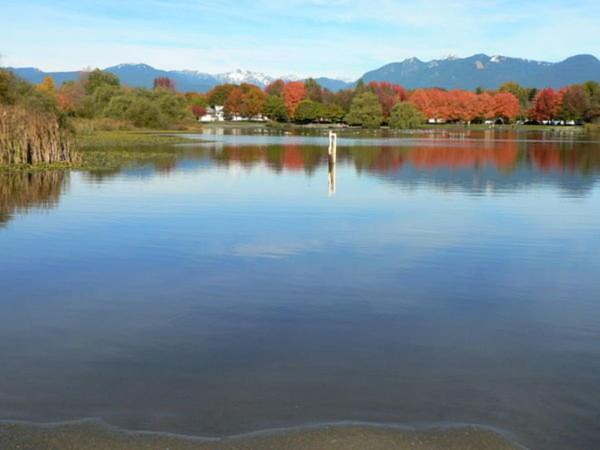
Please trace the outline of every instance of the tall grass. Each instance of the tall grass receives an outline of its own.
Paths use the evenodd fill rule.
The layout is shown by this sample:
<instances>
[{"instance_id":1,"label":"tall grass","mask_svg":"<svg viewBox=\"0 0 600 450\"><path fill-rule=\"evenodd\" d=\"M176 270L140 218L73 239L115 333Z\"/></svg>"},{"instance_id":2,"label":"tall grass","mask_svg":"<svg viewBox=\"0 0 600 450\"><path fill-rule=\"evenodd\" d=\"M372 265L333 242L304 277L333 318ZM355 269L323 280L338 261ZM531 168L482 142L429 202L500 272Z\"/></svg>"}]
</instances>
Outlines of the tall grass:
<instances>
[{"instance_id":1,"label":"tall grass","mask_svg":"<svg viewBox=\"0 0 600 450\"><path fill-rule=\"evenodd\" d=\"M71 133L62 126L57 116L53 113L30 109L17 105L0 106L0 164L6 165L25 164L47 164L61 162L73 162L77 159L75 153L72 149Z\"/></svg>"}]
</instances>

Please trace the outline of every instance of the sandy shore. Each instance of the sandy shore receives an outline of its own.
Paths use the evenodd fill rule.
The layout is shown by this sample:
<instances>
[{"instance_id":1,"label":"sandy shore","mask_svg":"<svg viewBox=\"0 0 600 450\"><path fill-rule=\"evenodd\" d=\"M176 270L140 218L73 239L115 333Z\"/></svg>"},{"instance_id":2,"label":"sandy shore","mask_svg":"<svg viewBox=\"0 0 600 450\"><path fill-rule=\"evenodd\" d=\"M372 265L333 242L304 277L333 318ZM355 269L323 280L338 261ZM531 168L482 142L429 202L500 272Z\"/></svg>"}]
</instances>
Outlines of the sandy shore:
<instances>
[{"instance_id":1,"label":"sandy shore","mask_svg":"<svg viewBox=\"0 0 600 450\"><path fill-rule=\"evenodd\" d=\"M138 433L116 430L93 420L75 423L56 425L37 425L18 423L0 423L0 449L5 450L155 450L161 449L178 450L258 450L268 449L289 450L313 449L322 450L380 450L399 449L422 450L486 450L523 449L495 432L468 426L445 429L407 430L391 427L356 425L349 426L341 425L289 430L284 432L258 433L231 438L217 439L192 438L154 433Z\"/></svg>"}]
</instances>

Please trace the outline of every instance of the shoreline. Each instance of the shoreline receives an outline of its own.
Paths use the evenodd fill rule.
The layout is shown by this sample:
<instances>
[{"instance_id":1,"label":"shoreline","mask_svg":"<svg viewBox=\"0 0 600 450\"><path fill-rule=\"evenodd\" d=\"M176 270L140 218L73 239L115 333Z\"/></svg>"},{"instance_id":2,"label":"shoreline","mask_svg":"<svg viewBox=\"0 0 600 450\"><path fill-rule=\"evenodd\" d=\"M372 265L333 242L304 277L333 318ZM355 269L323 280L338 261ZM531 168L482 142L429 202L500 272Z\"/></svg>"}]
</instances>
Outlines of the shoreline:
<instances>
[{"instance_id":1,"label":"shoreline","mask_svg":"<svg viewBox=\"0 0 600 450\"><path fill-rule=\"evenodd\" d=\"M98 419L82 419L82 420L51 423L40 423L20 421L0 420L0 448L7 450L19 449L54 450L69 448L84 450L146 450L166 447L171 450L259 450L263 449L298 450L310 449L323 450L368 449L373 450L396 449L429 450L441 449L448 450L505 450L528 449L507 433L491 427L471 424L434 424L419 426L362 422L334 422L292 427L267 429L221 437L208 437L153 431L135 431L116 427Z\"/></svg>"}]
</instances>

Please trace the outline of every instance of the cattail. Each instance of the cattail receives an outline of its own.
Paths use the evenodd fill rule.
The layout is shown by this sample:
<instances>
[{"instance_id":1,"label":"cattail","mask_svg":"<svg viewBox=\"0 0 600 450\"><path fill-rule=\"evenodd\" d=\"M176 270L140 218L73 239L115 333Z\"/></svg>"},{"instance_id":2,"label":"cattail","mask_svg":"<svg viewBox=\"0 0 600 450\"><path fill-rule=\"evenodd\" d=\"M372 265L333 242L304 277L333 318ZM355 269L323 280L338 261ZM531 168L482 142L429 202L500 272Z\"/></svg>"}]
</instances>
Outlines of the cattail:
<instances>
[{"instance_id":1,"label":"cattail","mask_svg":"<svg viewBox=\"0 0 600 450\"><path fill-rule=\"evenodd\" d=\"M76 162L76 156L72 149L72 139L70 133L60 126L57 116L52 113L26 109L21 106L0 106L0 164L4 165L67 162Z\"/></svg>"}]
</instances>

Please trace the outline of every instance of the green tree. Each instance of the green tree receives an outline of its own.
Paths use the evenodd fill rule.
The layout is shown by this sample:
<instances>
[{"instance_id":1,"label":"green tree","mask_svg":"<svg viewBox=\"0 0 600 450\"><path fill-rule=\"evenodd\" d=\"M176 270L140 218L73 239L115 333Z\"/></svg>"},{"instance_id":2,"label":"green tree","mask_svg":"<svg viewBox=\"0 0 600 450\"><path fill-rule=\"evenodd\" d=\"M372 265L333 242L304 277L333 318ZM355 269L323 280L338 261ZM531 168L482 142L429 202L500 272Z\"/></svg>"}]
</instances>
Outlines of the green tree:
<instances>
[{"instance_id":1,"label":"green tree","mask_svg":"<svg viewBox=\"0 0 600 450\"><path fill-rule=\"evenodd\" d=\"M369 91L369 88L362 79L359 79L357 83L353 92L354 96L357 96Z\"/></svg>"},{"instance_id":2,"label":"green tree","mask_svg":"<svg viewBox=\"0 0 600 450\"><path fill-rule=\"evenodd\" d=\"M364 92L354 98L349 112L346 116L346 122L351 125L358 125L367 128L376 128L380 126L383 120L383 111L376 95L371 92Z\"/></svg>"},{"instance_id":3,"label":"green tree","mask_svg":"<svg viewBox=\"0 0 600 450\"><path fill-rule=\"evenodd\" d=\"M519 101L522 110L528 110L530 101L529 94L529 89L522 86L515 82L507 82L502 84L500 88L500 92L510 93L514 95Z\"/></svg>"},{"instance_id":4,"label":"green tree","mask_svg":"<svg viewBox=\"0 0 600 450\"><path fill-rule=\"evenodd\" d=\"M319 120L321 116L321 104L317 102L310 100L302 100L298 105L295 110L294 121L301 123L308 123L315 122Z\"/></svg>"},{"instance_id":5,"label":"green tree","mask_svg":"<svg viewBox=\"0 0 600 450\"><path fill-rule=\"evenodd\" d=\"M40 90L35 88L34 86L5 69L0 69L0 104L15 105L16 103L25 107L47 112L57 113L58 111L55 98L54 93Z\"/></svg>"},{"instance_id":6,"label":"green tree","mask_svg":"<svg viewBox=\"0 0 600 450\"><path fill-rule=\"evenodd\" d=\"M595 122L600 121L600 84L595 81L589 81L585 83L584 82L583 87L589 100L590 105L588 110L585 115L585 120L591 122Z\"/></svg>"},{"instance_id":7,"label":"green tree","mask_svg":"<svg viewBox=\"0 0 600 450\"><path fill-rule=\"evenodd\" d=\"M133 91L129 91L113 97L104 111L104 115L111 118L131 121L135 126L159 128L166 126L168 123L157 104L138 92Z\"/></svg>"},{"instance_id":8,"label":"green tree","mask_svg":"<svg viewBox=\"0 0 600 450\"><path fill-rule=\"evenodd\" d=\"M346 112L341 107L336 104L323 104L321 114L323 119L329 122L337 123L342 121Z\"/></svg>"},{"instance_id":9,"label":"green tree","mask_svg":"<svg viewBox=\"0 0 600 450\"><path fill-rule=\"evenodd\" d=\"M113 97L122 92L120 87L108 84L103 84L96 87L92 93L85 96L83 100L83 104L78 114L84 117L97 117L101 116Z\"/></svg>"},{"instance_id":10,"label":"green tree","mask_svg":"<svg viewBox=\"0 0 600 450\"><path fill-rule=\"evenodd\" d=\"M413 129L424 123L426 119L424 115L409 101L404 101L395 105L392 109L389 121L390 127L397 129Z\"/></svg>"},{"instance_id":11,"label":"green tree","mask_svg":"<svg viewBox=\"0 0 600 450\"><path fill-rule=\"evenodd\" d=\"M118 87L120 86L120 82L117 76L109 72L103 71L99 69L96 69L84 75L83 79L83 83L86 94L91 94L98 88L105 85Z\"/></svg>"},{"instance_id":12,"label":"green tree","mask_svg":"<svg viewBox=\"0 0 600 450\"><path fill-rule=\"evenodd\" d=\"M288 112L282 97L278 95L269 95L266 101L265 105L263 109L264 114L271 120L279 122L288 122Z\"/></svg>"},{"instance_id":13,"label":"green tree","mask_svg":"<svg viewBox=\"0 0 600 450\"><path fill-rule=\"evenodd\" d=\"M323 91L322 87L318 83L318 82L312 78L308 78L305 82L306 98L315 102L322 102L323 98Z\"/></svg>"}]
</instances>

